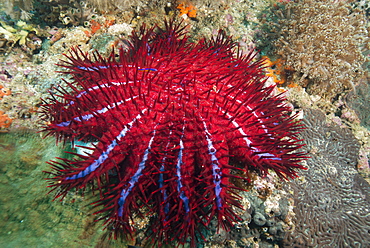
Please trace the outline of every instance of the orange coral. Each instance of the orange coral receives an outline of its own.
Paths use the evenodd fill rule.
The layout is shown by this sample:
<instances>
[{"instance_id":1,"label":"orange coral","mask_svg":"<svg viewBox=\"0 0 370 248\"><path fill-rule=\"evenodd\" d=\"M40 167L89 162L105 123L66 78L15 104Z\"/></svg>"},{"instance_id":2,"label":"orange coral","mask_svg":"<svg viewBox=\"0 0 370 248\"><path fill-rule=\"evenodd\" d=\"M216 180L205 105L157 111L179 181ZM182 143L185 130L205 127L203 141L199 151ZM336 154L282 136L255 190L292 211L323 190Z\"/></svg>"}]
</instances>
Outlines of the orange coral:
<instances>
[{"instance_id":1,"label":"orange coral","mask_svg":"<svg viewBox=\"0 0 370 248\"><path fill-rule=\"evenodd\" d=\"M12 119L7 116L4 112L0 110L0 132L2 132L1 129L4 128L9 128L12 122Z\"/></svg>"},{"instance_id":2,"label":"orange coral","mask_svg":"<svg viewBox=\"0 0 370 248\"><path fill-rule=\"evenodd\" d=\"M267 72L266 75L273 78L273 79L275 83L280 85L285 83L285 78L283 74L284 71L283 62L281 59L277 59L276 61L271 61L267 56L263 56L263 59L264 57Z\"/></svg>"},{"instance_id":3,"label":"orange coral","mask_svg":"<svg viewBox=\"0 0 370 248\"><path fill-rule=\"evenodd\" d=\"M0 98L1 100L3 96L10 95L11 93L10 89L6 88L1 85L0 86Z\"/></svg>"},{"instance_id":4,"label":"orange coral","mask_svg":"<svg viewBox=\"0 0 370 248\"><path fill-rule=\"evenodd\" d=\"M108 17L105 21L104 25L102 26L107 27L109 27L113 25L114 23L115 25L115 21L116 21L114 17Z\"/></svg>"},{"instance_id":5,"label":"orange coral","mask_svg":"<svg viewBox=\"0 0 370 248\"><path fill-rule=\"evenodd\" d=\"M94 20L90 20L91 28L91 33L94 34L103 26L98 22Z\"/></svg>"},{"instance_id":6,"label":"orange coral","mask_svg":"<svg viewBox=\"0 0 370 248\"><path fill-rule=\"evenodd\" d=\"M277 61L272 61L266 56L262 56L265 61L266 68L265 68L267 72L266 75L273 78L274 82L278 85L282 85L286 83L290 83L287 86L291 88L299 86L297 85L299 84L292 82L289 81L291 80L287 80L289 74L291 74L294 69L284 66L284 60L280 59L275 60Z\"/></svg>"},{"instance_id":7,"label":"orange coral","mask_svg":"<svg viewBox=\"0 0 370 248\"><path fill-rule=\"evenodd\" d=\"M184 15L185 13L188 17L192 18L195 18L196 16L196 10L195 6L190 3L190 2L186 4L183 2L181 3L177 6L177 10L178 8L180 12L180 15Z\"/></svg>"},{"instance_id":8,"label":"orange coral","mask_svg":"<svg viewBox=\"0 0 370 248\"><path fill-rule=\"evenodd\" d=\"M108 17L103 21L105 22L101 23L95 20L90 20L90 31L86 30L83 32L89 37L90 37L103 28L107 28L111 26L115 23L115 19L112 17Z\"/></svg>"}]
</instances>

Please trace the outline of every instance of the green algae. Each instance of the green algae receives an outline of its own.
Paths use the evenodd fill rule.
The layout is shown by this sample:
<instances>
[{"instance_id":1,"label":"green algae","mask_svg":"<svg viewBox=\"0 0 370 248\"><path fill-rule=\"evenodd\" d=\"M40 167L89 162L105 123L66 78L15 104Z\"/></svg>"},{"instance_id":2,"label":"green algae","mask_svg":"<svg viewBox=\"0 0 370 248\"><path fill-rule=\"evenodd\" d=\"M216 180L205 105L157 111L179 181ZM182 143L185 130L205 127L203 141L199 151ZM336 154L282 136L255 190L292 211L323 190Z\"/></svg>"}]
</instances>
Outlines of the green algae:
<instances>
[{"instance_id":1,"label":"green algae","mask_svg":"<svg viewBox=\"0 0 370 248\"><path fill-rule=\"evenodd\" d=\"M54 138L42 139L38 133L25 131L0 134L0 218L4 221L0 221L0 247L41 247L92 247L102 242L101 238L103 234L101 223L95 224L95 217L91 212L93 208L87 205L95 199L87 192L83 198L72 191L62 202L54 201L54 193L48 194L47 182L43 179L49 175L42 171L49 170L49 165L44 162L65 155L61 151L64 146L56 147Z\"/></svg>"}]
</instances>

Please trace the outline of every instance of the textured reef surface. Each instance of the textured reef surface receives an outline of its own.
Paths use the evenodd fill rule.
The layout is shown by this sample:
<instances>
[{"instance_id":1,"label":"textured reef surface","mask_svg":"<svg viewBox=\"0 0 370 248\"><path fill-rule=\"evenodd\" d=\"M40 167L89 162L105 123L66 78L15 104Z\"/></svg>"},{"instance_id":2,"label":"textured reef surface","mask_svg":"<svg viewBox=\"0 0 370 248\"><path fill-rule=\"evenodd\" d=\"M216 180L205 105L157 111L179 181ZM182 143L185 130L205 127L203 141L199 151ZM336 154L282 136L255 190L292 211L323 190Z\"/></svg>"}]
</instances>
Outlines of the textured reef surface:
<instances>
[{"instance_id":1,"label":"textured reef surface","mask_svg":"<svg viewBox=\"0 0 370 248\"><path fill-rule=\"evenodd\" d=\"M287 108L307 125L300 137L307 145L300 151L309 153L311 158L301 163L309 170L298 170L298 178L288 182L282 181L274 171L249 170L249 175L241 171L232 174L228 181L229 185L246 190L238 193L237 201L243 208L232 206L231 210L237 218L226 231L221 228L217 218L205 221L207 228L198 228L198 247L210 248L227 247L367 247L369 234L370 129L369 112L370 4L364 0L256 0L224 1L202 0L192 1L88 0L84 1L62 0L0 0L0 219L0 246L14 248L27 244L31 247L144 247L149 235L155 235L150 231L158 212L146 205L141 205L141 214L135 213L129 223L136 231L130 240L107 239L107 232L96 219L110 214L114 210L94 215L103 206L91 206L91 202L101 202L101 194L89 188L72 190L60 201L53 201L55 195L48 193L45 171L51 171L46 162L60 156L63 169L66 162L80 164L85 158L80 158L95 149L104 149L104 145L77 142L55 145L55 138L43 138L38 131L51 123L40 121L39 113L42 100L50 96L49 91L61 96L67 94L72 101L75 90L59 91L73 84L73 79L57 71L69 69L57 66L73 46L78 48L80 58L85 59L81 54L94 54L96 50L105 58L109 57L113 47L130 50L129 35L145 23L149 27L174 17L184 22L189 44L195 43L205 36L207 41L215 40L221 28L235 43L234 57L257 54L252 63L264 57L266 62L258 73L270 75L265 84L266 88L277 86L270 92L273 98L287 99ZM231 197L217 191L217 167L212 163L208 181L212 186L207 190L215 196ZM146 149L153 135L158 138L159 129L152 133L153 125L149 124L138 152ZM173 186L174 195L167 197L169 203L179 206L185 197L178 194L178 187ZM149 66L141 68L137 75L155 75L157 68ZM219 212L216 201L211 201L205 212L197 211L204 218L213 209ZM117 185L119 172L112 170L107 175L112 185ZM158 176L148 183L152 189L160 182L161 167L156 166ZM204 126L199 117L194 129L204 137ZM102 186L102 193L127 189L127 185L117 189ZM208 140L203 138L199 145L208 155ZM241 168L246 165L229 156L233 166ZM175 148L180 150L179 138L171 140ZM75 103L67 109L76 115ZM92 67L81 62L79 69ZM214 146L217 150L224 144L215 142ZM194 192L201 194L206 190L197 188ZM215 128L206 121L208 131ZM87 94L82 94L80 99L90 99ZM249 176L249 181L235 178ZM148 154L154 154L156 149L149 149ZM74 119L74 127L78 127L78 119ZM66 170L72 171L78 168L73 166ZM101 96L108 88L101 88ZM206 180L202 179L196 183L204 184ZM105 177L94 182L105 182ZM85 149L75 145L91 146ZM89 90L76 87L77 91ZM144 102L135 98L137 104ZM81 183L82 177L74 179ZM100 61L91 57L87 60ZM156 207L165 209L166 205Z\"/></svg>"},{"instance_id":2,"label":"textured reef surface","mask_svg":"<svg viewBox=\"0 0 370 248\"><path fill-rule=\"evenodd\" d=\"M283 247L366 247L370 242L369 234L370 230L370 185L358 173L355 168L358 156L360 145L348 128L341 128L335 123L326 121L326 117L321 111L306 109L304 122L307 129L300 133L308 143L304 148L311 157L307 162L308 170L303 172L301 178L291 183L294 190L296 221L294 230L288 233Z\"/></svg>"}]
</instances>

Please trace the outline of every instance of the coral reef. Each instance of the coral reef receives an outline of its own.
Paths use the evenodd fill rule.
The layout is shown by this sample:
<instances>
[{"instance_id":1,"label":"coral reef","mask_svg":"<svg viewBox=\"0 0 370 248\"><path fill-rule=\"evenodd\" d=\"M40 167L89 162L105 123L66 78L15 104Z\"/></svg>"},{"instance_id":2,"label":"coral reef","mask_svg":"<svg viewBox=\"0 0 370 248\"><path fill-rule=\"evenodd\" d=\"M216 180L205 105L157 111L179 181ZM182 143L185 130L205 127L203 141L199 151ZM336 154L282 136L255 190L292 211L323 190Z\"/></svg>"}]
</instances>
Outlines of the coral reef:
<instances>
[{"instance_id":1,"label":"coral reef","mask_svg":"<svg viewBox=\"0 0 370 248\"><path fill-rule=\"evenodd\" d=\"M245 210L236 210L241 219L229 232L217 230L217 221L211 221L208 230L202 231L210 241L201 243L205 248L226 247L280 247L285 234L285 246L314 246L325 239L324 244L331 238L337 245L331 246L366 246L367 240L358 241L360 235L366 235L368 217L361 212L364 204L369 202L369 186L354 170L355 160L360 174L370 182L369 162L370 152L370 131L365 129L362 125L370 129L369 110L369 75L366 82L366 70L370 71L370 54L368 41L370 4L365 0L310 1L306 0L263 0L221 1L203 0L191 1L196 10L196 19L188 15L190 1L89 0L85 1L67 0L0 0L0 92L0 183L1 189L0 216L4 221L0 223L0 247L20 247L26 243L31 246L102 247L121 247L127 245L115 240L106 240L99 224L95 226L92 212L86 212L85 202L98 200L99 196L68 194L61 204L51 204L52 196L46 195L45 182L38 180L47 166L42 162L63 155L55 152L55 142L51 139L40 140L39 134L20 133L19 130L40 130L36 115L41 100L54 85L66 85L55 71L60 69L54 65L71 46L79 46L84 52L98 50L104 57L108 56L112 46L128 48L127 38L131 31L143 23L154 24L172 16L183 19L192 35L189 39L195 41L201 36L211 37L217 35L218 29L223 29L238 42L241 54L249 54L261 39L262 55L269 55L269 65L266 69L271 77L265 85L279 84L277 92L284 90L292 108L307 107L324 110L327 118L338 124L341 128L332 123L328 124L319 112L310 110L300 111L300 117L305 113L308 129L303 132L311 148L312 160L307 161L311 169L293 184L297 207L295 211L298 218L292 223L293 200L288 185L281 186L278 178L271 174L263 178L252 174L253 182L247 187L249 191L239 193ZM134 219L139 231L131 245L141 246L146 238L145 229L149 224L149 216ZM325 62L325 57L332 60L322 70L332 70L329 79L314 68ZM341 48L350 67L338 69ZM360 155L356 158L358 146L346 127L350 127L352 132L361 143ZM310 39L319 38L320 33L327 34L317 48ZM302 45L310 49L302 52L296 39L301 39ZM322 53L318 60L304 59ZM344 232L345 238L338 237L338 232ZM355 84L356 90L346 94ZM328 208L323 210L322 204L327 202ZM283 53L278 56L268 50ZM262 32L267 30L268 35L261 36ZM287 62L298 65L293 68ZM68 142L67 150L72 151ZM180 8L176 8L182 3L186 3ZM33 185L27 189L23 185ZM302 196L307 192L312 192L307 196ZM295 226L295 231L288 233ZM346 177L350 184L344 182Z\"/></svg>"},{"instance_id":2,"label":"coral reef","mask_svg":"<svg viewBox=\"0 0 370 248\"><path fill-rule=\"evenodd\" d=\"M8 52L15 46L19 46L30 54L32 54L37 51L41 48L42 42L41 38L37 34L38 30L36 29L34 25L29 24L23 21L18 21L15 25L11 26L4 22L0 20L0 52Z\"/></svg>"},{"instance_id":3,"label":"coral reef","mask_svg":"<svg viewBox=\"0 0 370 248\"><path fill-rule=\"evenodd\" d=\"M20 20L18 19L26 20L30 19L32 15L29 11L31 11L33 7L33 0L5 0L4 2L3 0L4 8L5 6L4 11L15 20Z\"/></svg>"},{"instance_id":4,"label":"coral reef","mask_svg":"<svg viewBox=\"0 0 370 248\"><path fill-rule=\"evenodd\" d=\"M370 202L369 193L370 186L358 173L355 168L359 152L360 144L348 128L341 128L335 124L327 121L325 115L319 110L304 109L305 115L304 122L307 128L300 134L308 142L304 148L311 157L307 162L308 170L302 173L302 177L293 182L295 206L294 211L296 215L294 230L286 235L284 242L284 247L365 247L370 243L370 219L369 206Z\"/></svg>"},{"instance_id":5,"label":"coral reef","mask_svg":"<svg viewBox=\"0 0 370 248\"><path fill-rule=\"evenodd\" d=\"M212 236L210 242L206 243L205 247L232 247L236 248L251 247L273 247L279 245L287 232L293 228L293 224L292 220L294 215L293 210L293 205L292 196L289 192L287 185L283 186L276 175L268 175L263 178L253 174L253 181L247 191L241 193L243 206L245 207L245 210L239 210L239 216L241 216L241 221L237 222L233 228L228 232L220 231ZM217 223L211 221L210 230L216 232L217 228Z\"/></svg>"},{"instance_id":6,"label":"coral reef","mask_svg":"<svg viewBox=\"0 0 370 248\"><path fill-rule=\"evenodd\" d=\"M96 13L94 8L88 6L86 2L78 1L72 1L71 4L67 5L66 4L66 8L62 8L60 4L60 8L59 15L59 20L65 25L71 25L75 26L82 25L88 25L88 22L96 17Z\"/></svg>"},{"instance_id":7,"label":"coral reef","mask_svg":"<svg viewBox=\"0 0 370 248\"><path fill-rule=\"evenodd\" d=\"M369 41L369 34L366 28L366 20L364 14L361 10L352 7L344 1L310 0L301 0L297 1L291 1L285 4L280 4L278 8L274 10L275 17L266 18L270 26L268 37L275 40L275 53L279 55L285 62L286 66L296 70L296 80L301 85L305 87L310 94L318 94L331 99L346 90L353 89L358 82L364 79L365 73L363 66L366 60L363 54L364 50L370 50L366 46Z\"/></svg>"},{"instance_id":8,"label":"coral reef","mask_svg":"<svg viewBox=\"0 0 370 248\"><path fill-rule=\"evenodd\" d=\"M350 4L356 8L358 8L362 9L365 13L366 16L369 21L370 19L369 20L370 16L370 5L368 0L353 0L355 1L350 1Z\"/></svg>"},{"instance_id":9,"label":"coral reef","mask_svg":"<svg viewBox=\"0 0 370 248\"><path fill-rule=\"evenodd\" d=\"M359 85L360 86L356 88L356 92L351 92L347 95L345 99L348 106L354 110L357 114L358 115L362 125L366 127L366 128L370 130L370 88L369 84L364 82Z\"/></svg>"},{"instance_id":10,"label":"coral reef","mask_svg":"<svg viewBox=\"0 0 370 248\"><path fill-rule=\"evenodd\" d=\"M4 53L8 51L13 45L14 44L10 39L9 41L4 33L0 33L0 53Z\"/></svg>"}]
</instances>

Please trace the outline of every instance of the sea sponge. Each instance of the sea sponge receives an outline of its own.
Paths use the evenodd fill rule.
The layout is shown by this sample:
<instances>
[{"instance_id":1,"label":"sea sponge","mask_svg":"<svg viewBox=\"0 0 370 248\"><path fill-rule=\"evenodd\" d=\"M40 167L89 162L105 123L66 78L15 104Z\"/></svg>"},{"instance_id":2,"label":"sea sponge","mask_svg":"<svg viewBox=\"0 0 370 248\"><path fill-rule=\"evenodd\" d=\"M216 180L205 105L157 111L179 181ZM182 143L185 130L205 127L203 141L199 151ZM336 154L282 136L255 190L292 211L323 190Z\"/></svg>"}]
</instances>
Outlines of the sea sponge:
<instances>
[{"instance_id":1,"label":"sea sponge","mask_svg":"<svg viewBox=\"0 0 370 248\"><path fill-rule=\"evenodd\" d=\"M60 11L60 13L59 20L65 25L75 25L73 26L82 25L86 25L88 24L90 20L94 19L96 16L95 10L94 8L89 6L87 3L83 2L76 1L70 6L69 6L67 10Z\"/></svg>"},{"instance_id":2,"label":"sea sponge","mask_svg":"<svg viewBox=\"0 0 370 248\"><path fill-rule=\"evenodd\" d=\"M2 99L4 95L5 96L9 95L11 94L11 90L2 86L1 84L0 86L0 99Z\"/></svg>"},{"instance_id":3,"label":"sea sponge","mask_svg":"<svg viewBox=\"0 0 370 248\"><path fill-rule=\"evenodd\" d=\"M369 40L369 35L366 29L366 19L364 13L359 9L354 9L344 1L312 0L302 0L298 1L294 1L281 5L275 12L276 16L280 17L275 29L277 34L275 42L275 52L286 62L286 66L293 68L296 72L296 77L300 84L308 89L309 93L314 94L319 94L331 98L342 92L346 89L353 89L357 83L364 75L363 65L366 60L362 52L369 49L366 44Z\"/></svg>"},{"instance_id":4,"label":"sea sponge","mask_svg":"<svg viewBox=\"0 0 370 248\"><path fill-rule=\"evenodd\" d=\"M193 4L189 2L187 3L181 2L177 7L178 10L179 8L180 14L181 16L186 15L191 18L195 18L196 16L196 9L193 5Z\"/></svg>"},{"instance_id":5,"label":"sea sponge","mask_svg":"<svg viewBox=\"0 0 370 248\"><path fill-rule=\"evenodd\" d=\"M2 132L6 132L6 130L3 130L9 128L12 122L12 119L8 117L8 115L4 113L4 112L0 110L0 133Z\"/></svg>"}]
</instances>

